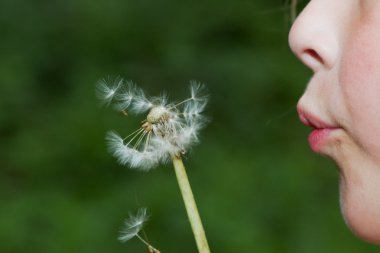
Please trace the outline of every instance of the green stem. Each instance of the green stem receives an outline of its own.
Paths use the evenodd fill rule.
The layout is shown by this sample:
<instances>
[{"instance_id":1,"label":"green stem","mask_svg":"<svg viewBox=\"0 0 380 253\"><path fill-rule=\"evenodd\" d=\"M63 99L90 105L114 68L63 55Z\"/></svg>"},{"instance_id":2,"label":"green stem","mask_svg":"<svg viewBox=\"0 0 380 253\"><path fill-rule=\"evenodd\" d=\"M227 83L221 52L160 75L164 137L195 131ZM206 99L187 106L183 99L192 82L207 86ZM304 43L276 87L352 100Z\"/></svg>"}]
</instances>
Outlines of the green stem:
<instances>
[{"instance_id":1,"label":"green stem","mask_svg":"<svg viewBox=\"0 0 380 253\"><path fill-rule=\"evenodd\" d=\"M179 155L172 158L178 183L180 188L181 192L185 205L188 216L192 229L195 239L199 253L210 253L210 251L204 230L194 198L189 182L184 165L180 156Z\"/></svg>"}]
</instances>

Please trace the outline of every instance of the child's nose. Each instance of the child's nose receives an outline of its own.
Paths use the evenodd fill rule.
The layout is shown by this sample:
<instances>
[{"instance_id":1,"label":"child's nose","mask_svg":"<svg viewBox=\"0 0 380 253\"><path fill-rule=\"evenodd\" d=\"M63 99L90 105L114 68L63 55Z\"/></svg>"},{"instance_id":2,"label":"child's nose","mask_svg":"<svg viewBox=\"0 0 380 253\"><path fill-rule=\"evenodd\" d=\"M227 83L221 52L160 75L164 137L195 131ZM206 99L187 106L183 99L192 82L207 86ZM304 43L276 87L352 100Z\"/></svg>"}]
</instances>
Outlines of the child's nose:
<instances>
[{"instance_id":1,"label":"child's nose","mask_svg":"<svg viewBox=\"0 0 380 253\"><path fill-rule=\"evenodd\" d=\"M315 72L325 68L332 68L336 60L338 51L337 32L336 30L338 26L336 22L336 15L329 5L330 1L324 0L315 0L310 2L296 20L292 27L289 36L289 43L292 50L299 59L307 66Z\"/></svg>"}]
</instances>

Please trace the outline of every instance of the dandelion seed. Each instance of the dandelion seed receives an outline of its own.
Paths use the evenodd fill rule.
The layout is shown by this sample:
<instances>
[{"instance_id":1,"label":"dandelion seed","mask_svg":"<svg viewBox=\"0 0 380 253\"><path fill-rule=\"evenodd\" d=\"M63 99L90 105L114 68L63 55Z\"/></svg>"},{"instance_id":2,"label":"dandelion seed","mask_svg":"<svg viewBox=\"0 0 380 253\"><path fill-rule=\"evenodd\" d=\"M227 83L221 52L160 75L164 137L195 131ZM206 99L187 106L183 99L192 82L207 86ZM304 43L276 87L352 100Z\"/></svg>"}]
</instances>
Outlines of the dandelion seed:
<instances>
[{"instance_id":1,"label":"dandelion seed","mask_svg":"<svg viewBox=\"0 0 380 253\"><path fill-rule=\"evenodd\" d=\"M132 91L135 95L135 96L130 105L132 111L137 114L142 113L144 113L150 109L154 106L152 102L147 98L146 97L144 92L142 89L135 87L131 87Z\"/></svg>"},{"instance_id":2,"label":"dandelion seed","mask_svg":"<svg viewBox=\"0 0 380 253\"><path fill-rule=\"evenodd\" d=\"M148 247L149 252L156 253L160 253L160 251L154 247L140 236L139 233L142 229L148 219L147 213L147 209L145 208L139 208L136 215L130 214L129 213L129 218L125 220L124 224L124 228L120 231L120 235L118 238L121 242L125 242L133 238L134 237L136 237L143 243Z\"/></svg>"},{"instance_id":3,"label":"dandelion seed","mask_svg":"<svg viewBox=\"0 0 380 253\"><path fill-rule=\"evenodd\" d=\"M126 82L126 87L121 87L119 94L117 94L116 98L115 98L117 102L115 105L115 109L119 110L120 111L126 110L130 105L132 101L136 95L131 91L133 91L135 86L136 86L133 82L129 81Z\"/></svg>"},{"instance_id":4,"label":"dandelion seed","mask_svg":"<svg viewBox=\"0 0 380 253\"><path fill-rule=\"evenodd\" d=\"M119 77L118 77L113 80L109 78L104 79L100 80L97 84L97 95L100 100L107 106L111 103L117 93L119 89L123 84L123 79Z\"/></svg>"},{"instance_id":5,"label":"dandelion seed","mask_svg":"<svg viewBox=\"0 0 380 253\"><path fill-rule=\"evenodd\" d=\"M204 84L198 82L194 80L190 81L190 89L192 101L193 100L203 101L208 99L208 96L204 94L201 94L205 91L205 87Z\"/></svg>"},{"instance_id":6,"label":"dandelion seed","mask_svg":"<svg viewBox=\"0 0 380 253\"><path fill-rule=\"evenodd\" d=\"M140 208L137 213L136 215L130 214L129 213L129 218L125 220L124 224L124 228L120 231L120 235L118 238L120 241L125 242L131 239L136 236L138 236L138 234L141 230L148 219L147 212L146 208Z\"/></svg>"},{"instance_id":7,"label":"dandelion seed","mask_svg":"<svg viewBox=\"0 0 380 253\"><path fill-rule=\"evenodd\" d=\"M207 96L203 95L204 91L204 85L195 81L190 81L190 97L176 104L168 102L168 96L165 94L155 97L147 97L143 91L131 82L126 82L127 85L117 86L117 89L103 87L103 90L111 90L119 93L115 97L116 108L121 111L128 110L136 114L147 113L145 118L142 122L141 127L125 138L120 137L116 132L109 132L106 137L110 151L117 159L120 164L146 171L170 160L173 156L185 153L190 149L192 145L198 142L198 132L206 124L206 119L201 115L208 101Z\"/></svg>"}]
</instances>

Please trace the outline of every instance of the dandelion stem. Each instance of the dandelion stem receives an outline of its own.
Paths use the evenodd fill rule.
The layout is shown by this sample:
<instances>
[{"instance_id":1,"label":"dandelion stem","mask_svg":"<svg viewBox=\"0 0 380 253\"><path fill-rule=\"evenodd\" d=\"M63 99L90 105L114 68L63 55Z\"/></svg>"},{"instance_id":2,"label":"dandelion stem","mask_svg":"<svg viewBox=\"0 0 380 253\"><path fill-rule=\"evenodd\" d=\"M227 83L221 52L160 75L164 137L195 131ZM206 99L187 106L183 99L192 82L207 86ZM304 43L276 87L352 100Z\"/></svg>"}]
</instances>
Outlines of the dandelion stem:
<instances>
[{"instance_id":1,"label":"dandelion stem","mask_svg":"<svg viewBox=\"0 0 380 253\"><path fill-rule=\"evenodd\" d=\"M184 165L180 156L175 154L172 158L178 183L180 188L185 205L188 216L192 229L195 239L199 253L210 253L210 251L202 223L199 214L193 194L190 185L186 172Z\"/></svg>"}]
</instances>

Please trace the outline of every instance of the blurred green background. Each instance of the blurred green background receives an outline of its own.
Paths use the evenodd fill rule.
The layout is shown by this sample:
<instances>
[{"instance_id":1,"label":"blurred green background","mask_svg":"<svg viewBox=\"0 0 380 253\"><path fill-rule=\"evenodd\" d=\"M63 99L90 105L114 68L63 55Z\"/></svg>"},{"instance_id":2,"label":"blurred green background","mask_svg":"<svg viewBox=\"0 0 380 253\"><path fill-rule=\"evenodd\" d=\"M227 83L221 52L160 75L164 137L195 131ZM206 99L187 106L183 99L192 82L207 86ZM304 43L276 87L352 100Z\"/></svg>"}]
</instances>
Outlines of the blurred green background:
<instances>
[{"instance_id":1,"label":"blurred green background","mask_svg":"<svg viewBox=\"0 0 380 253\"><path fill-rule=\"evenodd\" d=\"M95 96L94 85L100 78L119 75L136 82L150 94L155 95L165 90L178 100L187 96L188 80L195 79L206 83L211 97L206 113L212 120L202 134L201 143L186 157L185 161L212 251L220 253L237 252L241 253L262 252L300 253L341 252L378 252L378 248L356 239L346 228L339 212L337 174L333 163L312 153L308 147L306 139L309 130L300 124L294 107L311 73L296 60L287 47L287 33L290 26L289 9L283 0L211 0L205 1L145 0L57 0L43 1L0 0L0 253L61 253L148 252L136 238L122 245L116 238L125 218L140 207L147 207L151 216L145 230L151 243L163 252L197 252L171 164L144 173L119 166L106 149L104 135L111 128L125 135L137 128L141 118L125 117L110 109L101 108Z\"/></svg>"}]
</instances>

